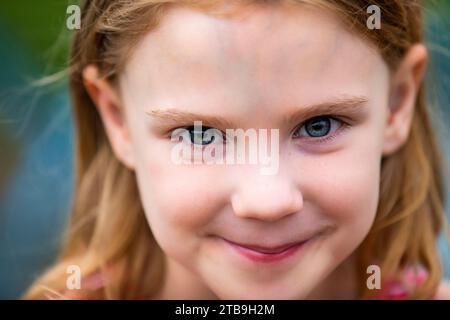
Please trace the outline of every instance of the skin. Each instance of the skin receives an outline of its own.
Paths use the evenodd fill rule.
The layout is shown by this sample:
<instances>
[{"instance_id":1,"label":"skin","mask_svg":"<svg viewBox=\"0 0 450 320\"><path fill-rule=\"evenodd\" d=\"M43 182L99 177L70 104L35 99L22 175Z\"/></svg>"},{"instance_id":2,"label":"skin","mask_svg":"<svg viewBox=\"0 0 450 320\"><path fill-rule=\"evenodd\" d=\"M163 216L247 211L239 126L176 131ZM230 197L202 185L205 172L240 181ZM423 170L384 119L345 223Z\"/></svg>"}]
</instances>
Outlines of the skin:
<instances>
[{"instance_id":1,"label":"skin","mask_svg":"<svg viewBox=\"0 0 450 320\"><path fill-rule=\"evenodd\" d=\"M145 213L156 240L166 254L167 272L163 287L155 298L290 299L317 298L355 298L357 285L352 281L355 270L353 254L371 228L378 207L381 158L397 151L405 142L409 134L416 96L426 67L427 53L422 44L413 45L395 73L391 73L377 50L362 38L347 31L336 16L310 6L278 4L269 6L241 7L232 17L224 18L182 7L171 8L158 29L143 36L120 78L120 96L105 80L99 79L96 66L88 66L84 73L86 87L97 106L115 154L126 166L135 171ZM276 175L261 175L256 165L176 165L169 159L175 143L169 139L171 130L194 124L172 121L154 115L174 110L199 114L197 121L218 116L231 124L232 128L279 129L279 169ZM290 116L311 106L354 100L359 101L353 109L312 116L334 116L344 121L324 139L292 135L308 118ZM308 242L293 257L277 263L254 262L236 253L222 238L238 243L271 246L307 238Z\"/></svg>"}]
</instances>

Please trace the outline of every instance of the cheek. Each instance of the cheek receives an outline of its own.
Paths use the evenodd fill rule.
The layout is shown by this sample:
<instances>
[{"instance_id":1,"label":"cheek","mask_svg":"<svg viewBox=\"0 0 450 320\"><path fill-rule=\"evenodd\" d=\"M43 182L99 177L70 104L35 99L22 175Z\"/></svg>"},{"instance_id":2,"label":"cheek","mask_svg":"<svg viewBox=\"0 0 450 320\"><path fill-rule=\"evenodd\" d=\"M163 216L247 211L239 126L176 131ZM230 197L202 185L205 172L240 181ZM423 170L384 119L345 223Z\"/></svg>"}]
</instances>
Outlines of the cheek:
<instances>
[{"instance_id":1,"label":"cheek","mask_svg":"<svg viewBox=\"0 0 450 320\"><path fill-rule=\"evenodd\" d=\"M337 156L333 161L333 165L328 168L328 172L324 172L324 176L322 184L327 189L323 191L323 201L319 202L324 204L330 211L335 213L336 217L343 220L352 220L359 219L365 216L371 216L376 208L378 200L379 178L379 163L373 159L359 159L358 163L345 161L346 157L339 159Z\"/></svg>"},{"instance_id":2,"label":"cheek","mask_svg":"<svg viewBox=\"0 0 450 320\"><path fill-rule=\"evenodd\" d=\"M176 230L180 232L197 232L211 220L223 206L224 193L221 184L222 179L214 166L193 166L173 164L170 159L170 153L156 147L148 149L136 169L139 188L145 212L152 226L157 225L165 229Z\"/></svg>"},{"instance_id":3,"label":"cheek","mask_svg":"<svg viewBox=\"0 0 450 320\"><path fill-rule=\"evenodd\" d=\"M336 222L340 228L351 232L346 235L352 235L357 238L363 237L369 231L376 213L379 198L380 156L377 148L368 151L365 147L358 148L354 146L350 149L339 151L308 162L307 166L314 168L305 183L305 202L310 202L313 207Z\"/></svg>"},{"instance_id":4,"label":"cheek","mask_svg":"<svg viewBox=\"0 0 450 320\"><path fill-rule=\"evenodd\" d=\"M316 178L309 176L304 186L305 204L309 203L313 211L318 213L333 221L336 226L335 232L331 234L322 250L323 265L334 265L351 255L364 240L371 228L376 214L379 196L379 182L380 168L378 152L362 153L355 150L342 151L308 163L315 171Z\"/></svg>"}]
</instances>

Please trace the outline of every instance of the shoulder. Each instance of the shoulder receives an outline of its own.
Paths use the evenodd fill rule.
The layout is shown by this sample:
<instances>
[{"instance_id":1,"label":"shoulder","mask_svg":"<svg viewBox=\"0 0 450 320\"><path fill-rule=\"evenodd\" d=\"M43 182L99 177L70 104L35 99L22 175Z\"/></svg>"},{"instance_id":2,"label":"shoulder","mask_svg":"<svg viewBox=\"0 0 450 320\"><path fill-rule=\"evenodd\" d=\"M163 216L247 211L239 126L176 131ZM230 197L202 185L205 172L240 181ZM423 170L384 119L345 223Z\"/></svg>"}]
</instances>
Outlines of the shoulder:
<instances>
[{"instance_id":1,"label":"shoulder","mask_svg":"<svg viewBox=\"0 0 450 320\"><path fill-rule=\"evenodd\" d=\"M439 286L436 293L435 298L435 299L440 300L450 300L450 283L447 279L447 281L442 281Z\"/></svg>"}]
</instances>

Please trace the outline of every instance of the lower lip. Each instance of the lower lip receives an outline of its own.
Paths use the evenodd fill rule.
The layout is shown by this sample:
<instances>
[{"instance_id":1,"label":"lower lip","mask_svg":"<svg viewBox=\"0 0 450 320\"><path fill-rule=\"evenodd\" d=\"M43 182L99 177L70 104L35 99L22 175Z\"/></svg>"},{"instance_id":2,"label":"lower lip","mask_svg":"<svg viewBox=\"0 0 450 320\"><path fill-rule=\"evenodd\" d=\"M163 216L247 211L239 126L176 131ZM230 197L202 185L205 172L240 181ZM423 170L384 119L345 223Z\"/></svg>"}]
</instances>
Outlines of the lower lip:
<instances>
[{"instance_id":1,"label":"lower lip","mask_svg":"<svg viewBox=\"0 0 450 320\"><path fill-rule=\"evenodd\" d=\"M282 251L275 253L265 253L258 251L253 250L249 248L241 246L235 243L230 242L224 239L224 242L231 247L234 251L248 259L254 261L254 262L271 263L283 261L296 254L308 241L305 241L292 246Z\"/></svg>"}]
</instances>

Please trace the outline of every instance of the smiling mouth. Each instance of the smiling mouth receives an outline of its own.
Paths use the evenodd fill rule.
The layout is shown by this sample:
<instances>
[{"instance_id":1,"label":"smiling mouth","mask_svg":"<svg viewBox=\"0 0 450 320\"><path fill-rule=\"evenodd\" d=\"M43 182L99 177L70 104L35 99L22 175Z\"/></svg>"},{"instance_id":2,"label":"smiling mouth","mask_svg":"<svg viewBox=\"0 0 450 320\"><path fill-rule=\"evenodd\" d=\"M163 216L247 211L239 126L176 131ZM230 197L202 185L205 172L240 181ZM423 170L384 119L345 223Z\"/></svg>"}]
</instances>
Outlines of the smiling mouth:
<instances>
[{"instance_id":1,"label":"smiling mouth","mask_svg":"<svg viewBox=\"0 0 450 320\"><path fill-rule=\"evenodd\" d=\"M233 245L237 246L257 252L265 254L278 254L283 252L293 247L301 244L306 242L306 241L290 243L273 247L264 247L256 245L250 245L237 243L224 239L226 241Z\"/></svg>"},{"instance_id":2,"label":"smiling mouth","mask_svg":"<svg viewBox=\"0 0 450 320\"><path fill-rule=\"evenodd\" d=\"M265 263L272 262L279 262L288 258L294 255L303 248L305 244L309 242L311 239L293 243L289 243L277 246L271 247L263 247L258 245L246 244L237 243L223 238L222 239L233 251L246 258L252 261L257 262L261 262Z\"/></svg>"}]
</instances>

